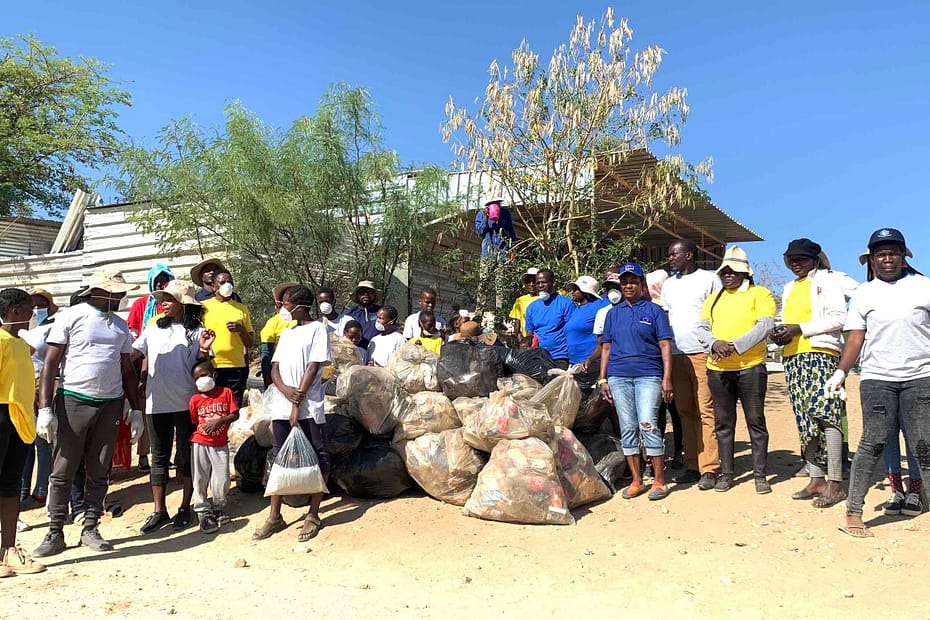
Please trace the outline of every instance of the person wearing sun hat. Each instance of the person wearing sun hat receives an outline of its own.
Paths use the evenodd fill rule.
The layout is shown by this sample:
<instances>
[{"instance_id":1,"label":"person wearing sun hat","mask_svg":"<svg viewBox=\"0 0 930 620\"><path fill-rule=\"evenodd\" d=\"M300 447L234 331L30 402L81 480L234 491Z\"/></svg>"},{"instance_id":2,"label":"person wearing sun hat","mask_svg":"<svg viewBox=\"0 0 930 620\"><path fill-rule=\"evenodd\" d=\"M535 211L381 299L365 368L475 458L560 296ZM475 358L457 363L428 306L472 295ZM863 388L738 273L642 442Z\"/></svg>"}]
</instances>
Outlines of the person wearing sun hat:
<instances>
[{"instance_id":1,"label":"person wearing sun hat","mask_svg":"<svg viewBox=\"0 0 930 620\"><path fill-rule=\"evenodd\" d=\"M133 443L137 441L144 423L138 391L138 378L130 357L132 340L128 324L115 313L127 292L139 287L127 283L120 271L106 270L92 274L81 293L88 301L71 308L56 319L47 339L48 349L39 381L37 432L53 445L53 469L50 478L48 498L49 532L34 553L38 558L63 552L66 547L63 530L67 516L72 482L83 457L85 478L85 513L81 544L95 551L110 551L113 546L100 535L98 527L108 486L108 474L117 436L118 422L123 413L123 399L129 400L130 411L125 417L130 424ZM53 395L53 387L60 368L58 393Z\"/></svg>"},{"instance_id":2,"label":"person wearing sun hat","mask_svg":"<svg viewBox=\"0 0 930 620\"><path fill-rule=\"evenodd\" d=\"M581 275L573 284L578 291L572 295L578 305L568 320L564 329L568 347L570 364L582 364L590 357L597 346L598 336L592 331L596 315L601 308L610 307L610 302L600 297L599 292L599 284L596 278L586 275ZM595 375L590 378L590 384L597 379ZM588 366L584 365L585 373Z\"/></svg>"},{"instance_id":3,"label":"person wearing sun hat","mask_svg":"<svg viewBox=\"0 0 930 620\"><path fill-rule=\"evenodd\" d=\"M766 340L773 327L776 308L773 295L768 289L754 284L753 273L746 254L738 245L726 250L721 266L716 270L723 286L722 290L705 300L701 313L697 336L707 349L707 381L712 394L715 419L715 429L720 461L720 473L714 486L714 491L725 492L731 489L735 482L734 445L738 400L742 407L749 432L756 492L762 494L771 493L771 487L766 478L769 436L764 415L764 405L767 386L766 357Z\"/></svg>"},{"instance_id":4,"label":"person wearing sun hat","mask_svg":"<svg viewBox=\"0 0 930 620\"><path fill-rule=\"evenodd\" d=\"M806 238L791 240L784 254L784 262L796 278L785 285L783 295L783 322L772 329L771 336L774 343L783 347L784 368L789 396L795 416L803 455L808 465L809 481L806 487L794 493L791 498L799 500L812 499L816 508L828 508L847 498L842 486L843 443L842 420L845 410L843 401L824 397L822 385L836 370L842 346L842 328L846 318L846 301L840 282L823 268L823 251L819 244Z\"/></svg>"},{"instance_id":5,"label":"person wearing sun hat","mask_svg":"<svg viewBox=\"0 0 930 620\"><path fill-rule=\"evenodd\" d=\"M274 287L273 296L275 312L266 322L260 331L261 353L261 365L262 379L266 389L271 383L271 372L272 358L281 333L289 327L296 324L293 320L287 322L279 315L284 292L288 289L299 284L292 282L285 282Z\"/></svg>"},{"instance_id":6,"label":"person wearing sun hat","mask_svg":"<svg viewBox=\"0 0 930 620\"><path fill-rule=\"evenodd\" d=\"M217 274L227 269L223 261L215 257L209 257L204 259L195 266L191 268L190 272L191 280L195 286L202 287L195 293L195 300L202 302L213 297L219 287L215 280ZM233 301L242 303L238 293L233 292L231 297Z\"/></svg>"},{"instance_id":7,"label":"person wearing sun hat","mask_svg":"<svg viewBox=\"0 0 930 620\"><path fill-rule=\"evenodd\" d=\"M906 440L917 449L916 465L923 479L930 475L930 465L920 452L921 448L930 444L930 304L930 280L907 263L912 254L900 229L882 228L873 232L868 242L867 281L858 287L850 304L844 329L846 341L837 369L823 387L827 398L845 399L844 384L847 374L858 360L861 368L859 387L863 424L860 442L854 456L846 506L846 520L840 530L855 537L869 537L873 535L863 522L863 504L885 445L897 439L897 426L906 429ZM923 507L919 486L916 493L909 493L896 509L907 514L921 514Z\"/></svg>"},{"instance_id":8,"label":"person wearing sun hat","mask_svg":"<svg viewBox=\"0 0 930 620\"><path fill-rule=\"evenodd\" d=\"M525 328L526 310L528 305L537 299L537 293L535 283L536 274L540 271L534 267L530 267L521 277L521 282L524 293L516 299L507 318L513 319L514 323L513 333L516 335L525 335Z\"/></svg>"},{"instance_id":9,"label":"person wearing sun hat","mask_svg":"<svg viewBox=\"0 0 930 620\"><path fill-rule=\"evenodd\" d=\"M198 392L190 371L197 362L209 359L216 334L202 325L204 311L201 303L195 299L192 283L180 280L172 280L162 289L151 293L164 308L164 314L132 343L134 361L145 357L147 370L143 377L146 401L145 406L146 419L151 441L152 457L150 479L155 509L141 527L141 534L150 534L172 520L166 510L166 492L172 449L176 443L174 463L182 484L181 504L174 519L174 530L183 529L192 523L191 500L193 492L190 437L194 429L189 410L190 398Z\"/></svg>"},{"instance_id":10,"label":"person wearing sun hat","mask_svg":"<svg viewBox=\"0 0 930 620\"><path fill-rule=\"evenodd\" d=\"M352 299L356 305L345 313L362 325L362 342L358 345L366 347L372 338L379 334L376 325L378 318L378 311L382 308L377 304L378 290L374 282L370 280L361 280L352 292Z\"/></svg>"}]
</instances>

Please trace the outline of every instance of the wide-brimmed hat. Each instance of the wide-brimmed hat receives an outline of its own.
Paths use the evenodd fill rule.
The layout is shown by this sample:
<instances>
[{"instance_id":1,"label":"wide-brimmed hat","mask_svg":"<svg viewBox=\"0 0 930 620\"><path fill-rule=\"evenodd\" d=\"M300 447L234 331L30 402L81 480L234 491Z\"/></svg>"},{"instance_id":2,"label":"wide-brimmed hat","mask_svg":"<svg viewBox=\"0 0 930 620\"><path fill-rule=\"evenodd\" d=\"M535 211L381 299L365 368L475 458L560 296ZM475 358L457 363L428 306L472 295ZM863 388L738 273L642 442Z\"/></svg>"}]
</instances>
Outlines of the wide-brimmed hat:
<instances>
[{"instance_id":1,"label":"wide-brimmed hat","mask_svg":"<svg viewBox=\"0 0 930 620\"><path fill-rule=\"evenodd\" d=\"M724 268L728 267L735 272L744 273L753 277L753 271L749 263L746 253L738 246L734 245L727 249L720 267L716 270L717 276Z\"/></svg>"},{"instance_id":2,"label":"wide-brimmed hat","mask_svg":"<svg viewBox=\"0 0 930 620\"><path fill-rule=\"evenodd\" d=\"M163 303L168 296L175 301L187 305L195 305L200 306L202 304L194 298L194 291L193 284L187 281L179 280L175 279L170 281L163 289L155 291L151 293L158 303Z\"/></svg>"},{"instance_id":3,"label":"wide-brimmed hat","mask_svg":"<svg viewBox=\"0 0 930 620\"><path fill-rule=\"evenodd\" d=\"M48 301L49 305L49 314L53 314L57 312L59 308L55 302L53 296L49 292L44 289L40 288L35 288L30 291L29 295L35 295L40 296L44 298Z\"/></svg>"},{"instance_id":4,"label":"wide-brimmed hat","mask_svg":"<svg viewBox=\"0 0 930 620\"><path fill-rule=\"evenodd\" d=\"M364 280L359 282L353 291L352 296L354 298L360 289L365 288L372 290L377 294L378 290L374 282L369 280Z\"/></svg>"},{"instance_id":5,"label":"wide-brimmed hat","mask_svg":"<svg viewBox=\"0 0 930 620\"><path fill-rule=\"evenodd\" d=\"M907 246L904 236L898 229L890 228L885 228L874 231L871 235L867 246L868 250L859 255L859 261L862 265L866 264L873 249L876 245L883 243L897 243L903 246L906 257L913 258L913 254Z\"/></svg>"},{"instance_id":6,"label":"wide-brimmed hat","mask_svg":"<svg viewBox=\"0 0 930 620\"><path fill-rule=\"evenodd\" d=\"M282 297L285 291L288 289L299 285L299 283L291 282L287 282L285 283L281 283L274 287L273 292L273 298L276 303L279 303L283 301Z\"/></svg>"},{"instance_id":7,"label":"wide-brimmed hat","mask_svg":"<svg viewBox=\"0 0 930 620\"><path fill-rule=\"evenodd\" d=\"M582 275L573 283L580 290L595 297L599 295L598 291L599 287L598 281L593 276Z\"/></svg>"},{"instance_id":8,"label":"wide-brimmed hat","mask_svg":"<svg viewBox=\"0 0 930 620\"><path fill-rule=\"evenodd\" d=\"M485 202L484 206L487 206L494 203L501 205L503 204L503 200L502 198L498 196L494 196Z\"/></svg>"},{"instance_id":9,"label":"wide-brimmed hat","mask_svg":"<svg viewBox=\"0 0 930 620\"><path fill-rule=\"evenodd\" d=\"M93 273L85 283L85 287L80 293L81 296L88 295L92 289L99 289L111 293L124 293L139 288L139 286L127 283L121 271L115 270L104 270Z\"/></svg>"},{"instance_id":10,"label":"wide-brimmed hat","mask_svg":"<svg viewBox=\"0 0 930 620\"><path fill-rule=\"evenodd\" d=\"M224 263L218 258L214 257L210 257L203 260L190 269L190 273L192 282L199 287L203 287L203 281L201 275L201 273L204 267L210 264L214 264L223 269L226 268Z\"/></svg>"}]
</instances>

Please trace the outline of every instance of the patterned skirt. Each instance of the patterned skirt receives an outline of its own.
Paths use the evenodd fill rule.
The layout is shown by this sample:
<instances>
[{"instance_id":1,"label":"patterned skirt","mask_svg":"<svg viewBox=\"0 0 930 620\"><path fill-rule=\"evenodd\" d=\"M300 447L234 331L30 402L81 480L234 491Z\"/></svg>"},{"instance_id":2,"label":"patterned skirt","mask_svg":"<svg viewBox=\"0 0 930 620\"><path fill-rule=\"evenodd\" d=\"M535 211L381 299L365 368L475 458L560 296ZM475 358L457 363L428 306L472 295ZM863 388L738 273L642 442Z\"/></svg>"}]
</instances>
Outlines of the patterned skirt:
<instances>
[{"instance_id":1,"label":"patterned skirt","mask_svg":"<svg viewBox=\"0 0 930 620\"><path fill-rule=\"evenodd\" d=\"M802 456L808 444L815 439L819 441L816 458L817 464L826 465L825 435L818 422L822 421L840 428L842 418L845 413L845 402L839 399L829 399L824 396L824 385L837 369L839 358L831 354L819 352L806 352L784 358L784 366L789 396L795 416L802 450Z\"/></svg>"}]
</instances>

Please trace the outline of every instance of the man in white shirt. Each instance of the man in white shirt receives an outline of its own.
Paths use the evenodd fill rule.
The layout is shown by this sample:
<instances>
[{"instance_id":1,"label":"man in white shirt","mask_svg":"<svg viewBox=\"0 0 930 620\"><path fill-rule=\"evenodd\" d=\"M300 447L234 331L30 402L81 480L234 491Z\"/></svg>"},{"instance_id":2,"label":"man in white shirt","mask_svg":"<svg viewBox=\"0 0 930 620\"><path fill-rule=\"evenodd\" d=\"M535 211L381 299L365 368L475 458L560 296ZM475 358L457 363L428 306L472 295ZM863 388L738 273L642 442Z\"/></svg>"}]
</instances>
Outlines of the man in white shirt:
<instances>
[{"instance_id":1,"label":"man in white shirt","mask_svg":"<svg viewBox=\"0 0 930 620\"><path fill-rule=\"evenodd\" d=\"M420 310L428 310L435 313L435 309L437 301L437 294L434 288L428 287L420 291L419 302ZM419 319L420 313L419 311L408 316L405 321L402 335L404 338L409 339L420 335ZM437 313L435 316L436 329L443 333L446 331L446 321Z\"/></svg>"},{"instance_id":2,"label":"man in white shirt","mask_svg":"<svg viewBox=\"0 0 930 620\"><path fill-rule=\"evenodd\" d=\"M96 272L82 293L88 300L70 309L56 320L47 338L48 348L39 383L37 432L53 445L53 470L50 478L48 498L49 532L32 555L44 557L63 552L66 547L63 530L67 514L72 482L83 457L85 461L85 513L81 544L95 551L109 551L114 547L100 535L97 528L108 486L108 475L125 396L131 407L129 421L134 442L141 433L143 421L138 390L138 378L130 358L132 341L128 324L115 313L127 291L139 287L127 284L119 271ZM52 408L54 380L60 367L60 384Z\"/></svg>"},{"instance_id":3,"label":"man in white shirt","mask_svg":"<svg viewBox=\"0 0 930 620\"><path fill-rule=\"evenodd\" d=\"M684 454L687 470L675 480L678 484L698 482L699 490L708 490L714 487L719 466L719 458L716 437L714 433L715 422L712 396L707 382L706 351L696 334L704 301L721 290L721 282L715 273L697 268L696 263L697 246L693 241L682 239L672 244L668 250L669 268L672 274L663 284L660 303L667 312L674 335L672 346L673 359L672 376L674 398L682 426Z\"/></svg>"}]
</instances>

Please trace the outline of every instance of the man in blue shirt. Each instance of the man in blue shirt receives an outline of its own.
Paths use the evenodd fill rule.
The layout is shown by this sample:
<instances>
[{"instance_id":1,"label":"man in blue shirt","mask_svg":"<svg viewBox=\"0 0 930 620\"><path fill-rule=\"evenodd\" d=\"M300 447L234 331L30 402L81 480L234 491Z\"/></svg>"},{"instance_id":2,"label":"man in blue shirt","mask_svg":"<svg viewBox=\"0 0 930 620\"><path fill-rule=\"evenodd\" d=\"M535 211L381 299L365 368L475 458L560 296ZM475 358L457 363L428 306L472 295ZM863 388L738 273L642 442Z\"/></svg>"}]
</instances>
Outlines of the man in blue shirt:
<instances>
[{"instance_id":1,"label":"man in blue shirt","mask_svg":"<svg viewBox=\"0 0 930 620\"><path fill-rule=\"evenodd\" d=\"M371 339L379 333L376 328L377 314L381 307L376 303L377 297L377 288L372 281L364 280L359 282L352 295L352 299L357 305L345 313L356 320L362 327L362 341L357 345L366 347Z\"/></svg>"},{"instance_id":2,"label":"man in blue shirt","mask_svg":"<svg viewBox=\"0 0 930 620\"><path fill-rule=\"evenodd\" d=\"M558 368L567 369L569 364L569 353L565 327L575 308L574 303L567 297L558 294L555 289L553 272L549 269L541 269L536 276L538 298L527 306L524 345L529 346L532 342L534 335L538 338L538 346L547 350Z\"/></svg>"},{"instance_id":3,"label":"man in blue shirt","mask_svg":"<svg viewBox=\"0 0 930 620\"><path fill-rule=\"evenodd\" d=\"M501 199L495 198L486 203L483 209L479 210L476 216L475 223L476 233L482 238L481 257L494 257L503 254L505 259L510 246L517 239L510 211L501 205Z\"/></svg>"}]
</instances>

